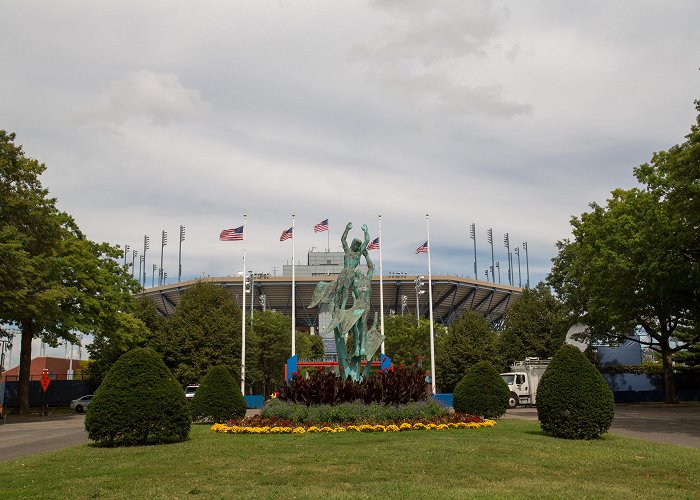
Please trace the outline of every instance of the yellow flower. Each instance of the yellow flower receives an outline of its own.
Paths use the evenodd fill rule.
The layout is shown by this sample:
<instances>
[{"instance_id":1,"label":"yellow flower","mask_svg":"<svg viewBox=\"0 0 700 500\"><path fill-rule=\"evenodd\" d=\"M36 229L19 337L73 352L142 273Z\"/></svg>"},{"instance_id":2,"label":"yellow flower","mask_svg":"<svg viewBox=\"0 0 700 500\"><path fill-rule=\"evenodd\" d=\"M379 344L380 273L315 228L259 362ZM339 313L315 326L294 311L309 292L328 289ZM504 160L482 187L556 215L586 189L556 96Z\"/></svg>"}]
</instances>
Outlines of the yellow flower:
<instances>
[{"instance_id":1,"label":"yellow flower","mask_svg":"<svg viewBox=\"0 0 700 500\"><path fill-rule=\"evenodd\" d=\"M413 428L413 426L409 423L404 422L399 427L401 431L410 430L414 429Z\"/></svg>"},{"instance_id":2,"label":"yellow flower","mask_svg":"<svg viewBox=\"0 0 700 500\"><path fill-rule=\"evenodd\" d=\"M393 424L387 426L386 427L385 431L388 432L398 432L400 431L399 427Z\"/></svg>"},{"instance_id":3,"label":"yellow flower","mask_svg":"<svg viewBox=\"0 0 700 500\"><path fill-rule=\"evenodd\" d=\"M436 430L445 430L449 428L447 424L439 424L438 426L437 424Z\"/></svg>"},{"instance_id":4,"label":"yellow flower","mask_svg":"<svg viewBox=\"0 0 700 500\"><path fill-rule=\"evenodd\" d=\"M297 434L302 434L306 433L306 430L302 427L297 427L293 429L292 433Z\"/></svg>"}]
</instances>

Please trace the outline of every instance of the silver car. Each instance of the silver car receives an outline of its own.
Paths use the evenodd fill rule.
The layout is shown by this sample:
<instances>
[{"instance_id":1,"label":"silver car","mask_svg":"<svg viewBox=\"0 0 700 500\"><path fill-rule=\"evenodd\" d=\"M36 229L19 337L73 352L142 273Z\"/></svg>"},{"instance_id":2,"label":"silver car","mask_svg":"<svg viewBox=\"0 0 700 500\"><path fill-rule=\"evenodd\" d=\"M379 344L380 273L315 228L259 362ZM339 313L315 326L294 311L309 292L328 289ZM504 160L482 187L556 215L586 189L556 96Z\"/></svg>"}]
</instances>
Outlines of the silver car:
<instances>
[{"instance_id":1,"label":"silver car","mask_svg":"<svg viewBox=\"0 0 700 500\"><path fill-rule=\"evenodd\" d=\"M75 410L78 413L83 413L89 405L91 401L94 396L92 395L86 395L71 401L70 408Z\"/></svg>"},{"instance_id":2,"label":"silver car","mask_svg":"<svg viewBox=\"0 0 700 500\"><path fill-rule=\"evenodd\" d=\"M187 400L191 400L193 398L196 391L199 386L198 384L194 384L192 385L188 385L185 389L185 396Z\"/></svg>"}]
</instances>

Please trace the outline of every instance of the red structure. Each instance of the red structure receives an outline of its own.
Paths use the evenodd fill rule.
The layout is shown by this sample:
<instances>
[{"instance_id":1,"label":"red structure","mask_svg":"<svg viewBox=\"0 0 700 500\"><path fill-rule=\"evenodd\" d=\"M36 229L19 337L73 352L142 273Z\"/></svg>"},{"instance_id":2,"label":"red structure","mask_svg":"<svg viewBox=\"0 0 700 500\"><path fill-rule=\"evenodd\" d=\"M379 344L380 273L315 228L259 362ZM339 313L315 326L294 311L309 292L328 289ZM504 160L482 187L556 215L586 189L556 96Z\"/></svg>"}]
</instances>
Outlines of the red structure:
<instances>
[{"instance_id":1,"label":"red structure","mask_svg":"<svg viewBox=\"0 0 700 500\"><path fill-rule=\"evenodd\" d=\"M65 358L53 357L37 357L31 360L30 371L30 380L40 380L45 369L48 370L49 376L52 380L66 380L68 372L70 368L70 360ZM2 373L2 381L11 382L19 380L19 365ZM74 379L81 379L84 366L86 361L73 359L72 364Z\"/></svg>"}]
</instances>

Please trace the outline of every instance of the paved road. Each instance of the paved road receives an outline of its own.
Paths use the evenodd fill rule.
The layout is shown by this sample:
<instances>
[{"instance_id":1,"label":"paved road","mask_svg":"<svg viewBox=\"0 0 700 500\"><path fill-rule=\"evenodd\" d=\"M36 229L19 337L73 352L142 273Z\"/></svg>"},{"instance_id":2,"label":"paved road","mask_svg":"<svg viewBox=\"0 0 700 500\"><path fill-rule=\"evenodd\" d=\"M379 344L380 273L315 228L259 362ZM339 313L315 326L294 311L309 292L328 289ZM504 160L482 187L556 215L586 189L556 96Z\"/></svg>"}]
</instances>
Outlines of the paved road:
<instances>
[{"instance_id":1,"label":"paved road","mask_svg":"<svg viewBox=\"0 0 700 500\"><path fill-rule=\"evenodd\" d=\"M643 405L617 405L615 418L611 427L611 433L658 442L696 448L700 448L700 405L694 404L671 406ZM84 415L73 414L41 418L31 417L22 419L10 416L6 424L0 426L0 462L12 459L87 443L89 442L84 426ZM535 408L518 408L513 410L509 410L504 418L515 419L537 420L537 412Z\"/></svg>"},{"instance_id":2,"label":"paved road","mask_svg":"<svg viewBox=\"0 0 700 500\"><path fill-rule=\"evenodd\" d=\"M700 405L691 403L678 405L647 404L629 405L616 405L616 414L610 429L611 433L658 442L696 448L700 448ZM505 418L537 420L537 410L533 408L519 408L512 410L508 410Z\"/></svg>"},{"instance_id":3,"label":"paved road","mask_svg":"<svg viewBox=\"0 0 700 500\"><path fill-rule=\"evenodd\" d=\"M6 423L0 426L0 462L20 457L73 446L89 442L87 433L84 429L84 414L70 414L50 417L25 417L25 418L9 416Z\"/></svg>"}]
</instances>

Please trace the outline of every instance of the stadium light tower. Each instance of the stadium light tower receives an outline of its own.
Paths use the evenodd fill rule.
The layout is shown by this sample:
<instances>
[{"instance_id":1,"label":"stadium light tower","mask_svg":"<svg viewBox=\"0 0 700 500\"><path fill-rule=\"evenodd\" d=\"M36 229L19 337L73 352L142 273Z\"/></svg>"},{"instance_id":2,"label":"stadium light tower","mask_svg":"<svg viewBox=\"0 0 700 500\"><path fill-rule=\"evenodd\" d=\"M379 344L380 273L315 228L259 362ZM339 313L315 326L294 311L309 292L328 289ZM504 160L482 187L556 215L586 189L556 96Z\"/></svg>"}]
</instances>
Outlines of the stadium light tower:
<instances>
[{"instance_id":1,"label":"stadium light tower","mask_svg":"<svg viewBox=\"0 0 700 500\"><path fill-rule=\"evenodd\" d=\"M475 223L470 224L470 237L473 241L474 255L474 271L475 279L478 279L477 263L476 242L476 237L475 235L476 231L475 227Z\"/></svg>"},{"instance_id":2,"label":"stadium light tower","mask_svg":"<svg viewBox=\"0 0 700 500\"><path fill-rule=\"evenodd\" d=\"M153 264L152 267L152 287L156 286L155 285L154 283L155 277L155 272L158 268L159 267L155 264ZM159 280L159 286L160 284L160 278Z\"/></svg>"},{"instance_id":3,"label":"stadium light tower","mask_svg":"<svg viewBox=\"0 0 700 500\"><path fill-rule=\"evenodd\" d=\"M526 263L526 288L530 288L529 274L529 270L528 249L528 244L527 242L523 242L522 246L525 251Z\"/></svg>"},{"instance_id":4,"label":"stadium light tower","mask_svg":"<svg viewBox=\"0 0 700 500\"><path fill-rule=\"evenodd\" d=\"M144 238L144 248L142 256L143 262L144 263L143 268L143 282L142 284L145 289L146 285L146 251L150 248L149 244L150 240L149 236L145 235Z\"/></svg>"},{"instance_id":5,"label":"stadium light tower","mask_svg":"<svg viewBox=\"0 0 700 500\"><path fill-rule=\"evenodd\" d=\"M498 271L498 282L500 285L501 281L500 266L500 262L498 261L496 261L495 264L495 266Z\"/></svg>"},{"instance_id":6,"label":"stadium light tower","mask_svg":"<svg viewBox=\"0 0 700 500\"><path fill-rule=\"evenodd\" d=\"M135 276L135 261L136 257L138 254L137 250L134 249L132 252L132 265L131 263L132 269L132 280ZM139 270L139 274L140 276L140 272Z\"/></svg>"},{"instance_id":7,"label":"stadium light tower","mask_svg":"<svg viewBox=\"0 0 700 500\"><path fill-rule=\"evenodd\" d=\"M178 264L178 282L182 281L181 280L181 270L182 272L181 255L182 243L185 239L185 227L184 225L180 225L179 230L179 241Z\"/></svg>"},{"instance_id":8,"label":"stadium light tower","mask_svg":"<svg viewBox=\"0 0 700 500\"><path fill-rule=\"evenodd\" d=\"M513 282L512 267L511 262L512 256L510 250L509 234L505 232L504 237L504 247L506 248L507 252L508 271L508 275L509 285L513 286Z\"/></svg>"},{"instance_id":9,"label":"stadium light tower","mask_svg":"<svg viewBox=\"0 0 700 500\"><path fill-rule=\"evenodd\" d=\"M518 266L519 287L522 287L521 272L520 254L520 250L517 246L514 250L515 255L517 256Z\"/></svg>"},{"instance_id":10,"label":"stadium light tower","mask_svg":"<svg viewBox=\"0 0 700 500\"><path fill-rule=\"evenodd\" d=\"M127 266L127 258L128 252L130 248L128 244L125 244L124 249L124 267L128 269Z\"/></svg>"},{"instance_id":11,"label":"stadium light tower","mask_svg":"<svg viewBox=\"0 0 700 500\"><path fill-rule=\"evenodd\" d=\"M487 231L487 237L488 241L491 246L492 261L491 270L492 282L496 283L495 282L495 277L494 270L495 266L494 259L493 236L493 232L491 227Z\"/></svg>"},{"instance_id":12,"label":"stadium light tower","mask_svg":"<svg viewBox=\"0 0 700 500\"><path fill-rule=\"evenodd\" d=\"M164 248L167 244L167 232L164 230L162 230L161 247L160 269L159 272L159 285L163 285L163 264Z\"/></svg>"}]
</instances>

